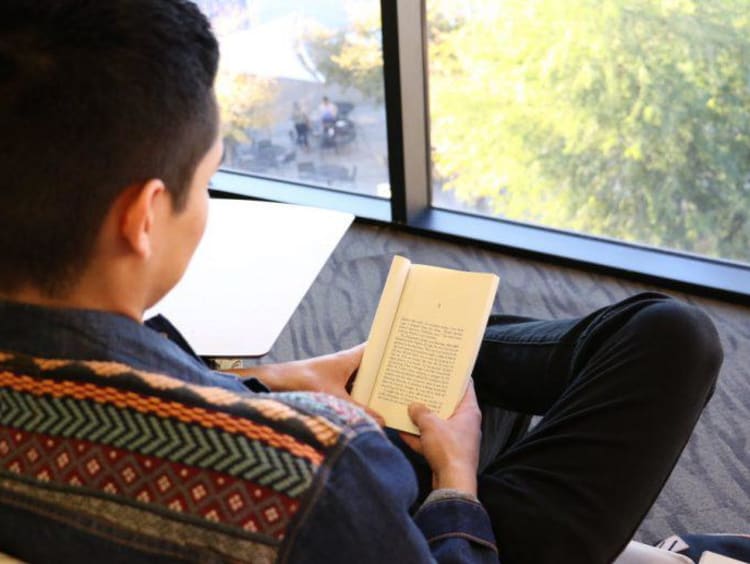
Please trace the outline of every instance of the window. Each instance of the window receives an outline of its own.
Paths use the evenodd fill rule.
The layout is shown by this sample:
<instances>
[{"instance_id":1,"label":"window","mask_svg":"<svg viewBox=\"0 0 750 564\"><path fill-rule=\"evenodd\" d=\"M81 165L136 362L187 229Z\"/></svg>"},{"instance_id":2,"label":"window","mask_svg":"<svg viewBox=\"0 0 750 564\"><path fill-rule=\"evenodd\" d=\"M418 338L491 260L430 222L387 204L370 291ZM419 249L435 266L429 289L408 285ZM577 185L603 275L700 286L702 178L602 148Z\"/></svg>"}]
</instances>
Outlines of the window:
<instances>
[{"instance_id":1,"label":"window","mask_svg":"<svg viewBox=\"0 0 750 564\"><path fill-rule=\"evenodd\" d=\"M222 66L217 88L226 125L227 165L213 182L218 192L349 210L362 217L491 245L509 251L643 277L650 281L746 300L750 297L750 18L739 0L465 0L198 0L211 18L222 45ZM335 128L329 142L324 128L333 121ZM337 107L326 110L325 97Z\"/></svg>"},{"instance_id":2,"label":"window","mask_svg":"<svg viewBox=\"0 0 750 564\"><path fill-rule=\"evenodd\" d=\"M443 0L427 0L433 196L435 206L723 259L750 262L750 26L746 3L733 0L694 1L628 0L469 0L460 3Z\"/></svg>"},{"instance_id":3,"label":"window","mask_svg":"<svg viewBox=\"0 0 750 564\"><path fill-rule=\"evenodd\" d=\"M226 150L225 169L271 178L379 197L389 196L388 166L379 0L307 0L303 1L255 0L199 0L198 4L210 18L220 42L222 54L217 93L222 112Z\"/></svg>"}]
</instances>

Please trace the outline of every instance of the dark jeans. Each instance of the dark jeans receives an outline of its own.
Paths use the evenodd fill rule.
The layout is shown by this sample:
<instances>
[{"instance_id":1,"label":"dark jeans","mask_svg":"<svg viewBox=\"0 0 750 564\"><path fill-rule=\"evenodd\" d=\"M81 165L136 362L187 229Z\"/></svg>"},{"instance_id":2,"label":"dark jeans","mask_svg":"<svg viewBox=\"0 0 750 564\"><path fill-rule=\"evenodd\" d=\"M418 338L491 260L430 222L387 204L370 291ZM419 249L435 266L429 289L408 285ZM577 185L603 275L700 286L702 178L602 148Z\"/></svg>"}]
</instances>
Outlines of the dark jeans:
<instances>
[{"instance_id":1,"label":"dark jeans","mask_svg":"<svg viewBox=\"0 0 750 564\"><path fill-rule=\"evenodd\" d=\"M631 538L669 476L713 390L723 356L717 332L709 318L698 309L659 294L640 294L576 320L542 321L506 316L491 317L473 375L479 401L489 413L495 407L544 416L533 430L504 450L484 437L482 458L490 461L479 473L479 497L491 517L503 564L611 562ZM429 471L412 456L422 486L429 487Z\"/></svg>"}]
</instances>

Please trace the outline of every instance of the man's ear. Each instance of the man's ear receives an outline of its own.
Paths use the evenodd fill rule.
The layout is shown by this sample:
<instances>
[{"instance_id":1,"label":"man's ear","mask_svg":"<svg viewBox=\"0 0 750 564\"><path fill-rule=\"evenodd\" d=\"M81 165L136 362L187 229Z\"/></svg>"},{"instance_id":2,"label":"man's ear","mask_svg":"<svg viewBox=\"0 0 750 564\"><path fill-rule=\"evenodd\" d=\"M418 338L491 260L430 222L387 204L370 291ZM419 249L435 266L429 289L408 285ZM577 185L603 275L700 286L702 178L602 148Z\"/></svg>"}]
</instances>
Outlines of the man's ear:
<instances>
[{"instance_id":1,"label":"man's ear","mask_svg":"<svg viewBox=\"0 0 750 564\"><path fill-rule=\"evenodd\" d=\"M153 249L152 237L154 232L155 220L158 216L160 206L164 206L168 199L165 185L160 179L152 179L143 184L133 187L132 192L124 203L120 229L121 234L130 248L142 258L146 259L151 256Z\"/></svg>"}]
</instances>

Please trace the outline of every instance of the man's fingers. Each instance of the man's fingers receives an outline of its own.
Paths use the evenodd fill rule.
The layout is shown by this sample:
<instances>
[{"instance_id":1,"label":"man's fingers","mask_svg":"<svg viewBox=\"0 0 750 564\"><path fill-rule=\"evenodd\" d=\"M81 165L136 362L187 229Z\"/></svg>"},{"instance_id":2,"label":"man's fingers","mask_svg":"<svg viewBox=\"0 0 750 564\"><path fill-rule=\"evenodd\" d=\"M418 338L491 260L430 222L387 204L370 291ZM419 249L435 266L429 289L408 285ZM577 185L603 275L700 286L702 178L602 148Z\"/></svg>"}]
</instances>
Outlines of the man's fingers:
<instances>
[{"instance_id":1,"label":"man's fingers","mask_svg":"<svg viewBox=\"0 0 750 564\"><path fill-rule=\"evenodd\" d=\"M400 438L413 450L418 453L422 454L423 452L421 441L420 437L413 434L400 431L399 434Z\"/></svg>"},{"instance_id":2,"label":"man's fingers","mask_svg":"<svg viewBox=\"0 0 750 564\"><path fill-rule=\"evenodd\" d=\"M475 388L473 379L471 377L468 382L467 391L465 395L468 396L465 400L473 406L478 406L478 401Z\"/></svg>"},{"instance_id":3,"label":"man's fingers","mask_svg":"<svg viewBox=\"0 0 750 564\"><path fill-rule=\"evenodd\" d=\"M428 408L422 404L417 403L413 403L408 406L408 413L415 425L419 426L418 422L422 416L422 415Z\"/></svg>"},{"instance_id":4,"label":"man's fingers","mask_svg":"<svg viewBox=\"0 0 750 564\"><path fill-rule=\"evenodd\" d=\"M408 412L410 417L414 423L421 431L433 425L436 419L439 419L428 407L420 403L411 403L408 408Z\"/></svg>"},{"instance_id":5,"label":"man's fingers","mask_svg":"<svg viewBox=\"0 0 750 564\"><path fill-rule=\"evenodd\" d=\"M459 403L451 416L452 417L467 413L479 412L479 408L475 390L472 379L470 379L466 390L463 397Z\"/></svg>"}]
</instances>

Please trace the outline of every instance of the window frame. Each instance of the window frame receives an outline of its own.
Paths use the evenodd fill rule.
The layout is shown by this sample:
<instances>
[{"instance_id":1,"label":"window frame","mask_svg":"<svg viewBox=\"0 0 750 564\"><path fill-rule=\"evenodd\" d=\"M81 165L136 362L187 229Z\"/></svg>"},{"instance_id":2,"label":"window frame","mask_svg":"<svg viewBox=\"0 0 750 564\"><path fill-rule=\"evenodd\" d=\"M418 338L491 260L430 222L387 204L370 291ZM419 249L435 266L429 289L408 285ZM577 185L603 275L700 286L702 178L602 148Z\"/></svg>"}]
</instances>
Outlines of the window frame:
<instances>
[{"instance_id":1,"label":"window frame","mask_svg":"<svg viewBox=\"0 0 750 564\"><path fill-rule=\"evenodd\" d=\"M506 253L628 278L647 283L750 305L750 265L552 228L434 208L431 201L429 88L427 66L426 0L380 0L381 6L389 172L391 191L390 200L285 180L269 179L235 171L220 170L212 180L212 195L219 197L240 197L322 207L354 213L357 219L385 224L425 235L477 244Z\"/></svg>"}]
</instances>

